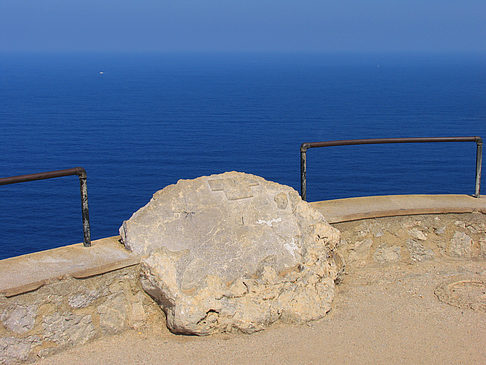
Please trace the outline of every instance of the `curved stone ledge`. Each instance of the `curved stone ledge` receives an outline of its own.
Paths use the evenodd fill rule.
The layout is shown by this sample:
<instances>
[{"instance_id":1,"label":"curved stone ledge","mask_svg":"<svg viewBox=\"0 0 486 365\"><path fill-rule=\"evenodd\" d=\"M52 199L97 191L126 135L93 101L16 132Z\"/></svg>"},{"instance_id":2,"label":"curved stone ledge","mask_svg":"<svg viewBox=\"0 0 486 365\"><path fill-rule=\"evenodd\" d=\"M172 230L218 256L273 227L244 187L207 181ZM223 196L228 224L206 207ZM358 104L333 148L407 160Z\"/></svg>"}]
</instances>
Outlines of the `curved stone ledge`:
<instances>
[{"instance_id":1,"label":"curved stone ledge","mask_svg":"<svg viewBox=\"0 0 486 365\"><path fill-rule=\"evenodd\" d=\"M399 195L379 196L361 197L312 202L311 205L322 213L329 223L337 223L365 219L395 216L430 214L461 213L468 213L477 212L486 213L486 197L477 198L467 195L451 194L443 195Z\"/></svg>"}]
</instances>

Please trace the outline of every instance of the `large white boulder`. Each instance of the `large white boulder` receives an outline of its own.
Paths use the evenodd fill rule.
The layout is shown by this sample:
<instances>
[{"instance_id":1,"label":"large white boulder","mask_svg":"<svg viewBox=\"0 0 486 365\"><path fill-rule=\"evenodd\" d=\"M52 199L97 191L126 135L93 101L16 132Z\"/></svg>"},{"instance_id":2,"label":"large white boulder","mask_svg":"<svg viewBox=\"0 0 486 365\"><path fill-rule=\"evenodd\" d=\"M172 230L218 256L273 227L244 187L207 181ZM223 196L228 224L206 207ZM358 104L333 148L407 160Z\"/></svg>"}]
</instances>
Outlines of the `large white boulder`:
<instances>
[{"instance_id":1,"label":"large white boulder","mask_svg":"<svg viewBox=\"0 0 486 365\"><path fill-rule=\"evenodd\" d=\"M119 228L122 240L127 248L144 256L141 265L141 280L143 288L156 300L166 314L168 328L176 333L207 335L215 332L238 331L249 333L260 330L278 320L289 322L304 322L321 318L330 310L334 292L334 283L340 269L334 259L334 250L339 240L339 232L328 224L321 214L301 199L294 189L253 175L236 172L201 177L193 180L182 180L155 193L150 202L138 211Z\"/></svg>"}]
</instances>

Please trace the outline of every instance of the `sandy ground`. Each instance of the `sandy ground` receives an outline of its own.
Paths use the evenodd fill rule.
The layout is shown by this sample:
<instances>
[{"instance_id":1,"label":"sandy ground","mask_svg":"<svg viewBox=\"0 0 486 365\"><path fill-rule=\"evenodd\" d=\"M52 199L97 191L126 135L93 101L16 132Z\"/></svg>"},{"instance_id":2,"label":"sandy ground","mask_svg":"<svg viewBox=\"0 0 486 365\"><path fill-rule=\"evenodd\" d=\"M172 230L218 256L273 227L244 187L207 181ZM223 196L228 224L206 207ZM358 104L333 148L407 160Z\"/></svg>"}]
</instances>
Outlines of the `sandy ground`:
<instances>
[{"instance_id":1,"label":"sandy ground","mask_svg":"<svg viewBox=\"0 0 486 365\"><path fill-rule=\"evenodd\" d=\"M234 334L205 337L177 336L170 333L163 326L107 337L41 360L36 364L229 364L411 364L486 364L486 287L474 294L485 305L483 309L458 308L439 301L433 291L442 283L467 278L486 280L486 262L435 261L418 265L401 264L384 268L369 267L347 274L338 288L332 311L322 320L305 325L290 325L278 324L264 331L251 335Z\"/></svg>"}]
</instances>

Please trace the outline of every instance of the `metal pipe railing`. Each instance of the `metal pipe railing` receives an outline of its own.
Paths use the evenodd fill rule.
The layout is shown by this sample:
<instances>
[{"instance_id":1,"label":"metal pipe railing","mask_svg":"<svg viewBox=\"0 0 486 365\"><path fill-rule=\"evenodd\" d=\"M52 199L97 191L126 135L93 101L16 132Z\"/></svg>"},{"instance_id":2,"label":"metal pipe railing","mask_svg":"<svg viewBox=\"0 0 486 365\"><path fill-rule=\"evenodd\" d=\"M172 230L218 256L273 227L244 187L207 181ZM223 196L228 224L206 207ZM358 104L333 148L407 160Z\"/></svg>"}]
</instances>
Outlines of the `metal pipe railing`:
<instances>
[{"instance_id":1,"label":"metal pipe railing","mask_svg":"<svg viewBox=\"0 0 486 365\"><path fill-rule=\"evenodd\" d=\"M91 246L89 215L88 203L87 184L87 175L85 169L81 167L76 167L74 168L45 172L1 178L0 179L0 185L4 185L25 182L47 179L68 176L75 175L79 176L80 186L82 216L84 240L84 246L87 247Z\"/></svg>"},{"instance_id":2,"label":"metal pipe railing","mask_svg":"<svg viewBox=\"0 0 486 365\"><path fill-rule=\"evenodd\" d=\"M344 140L318 142L302 143L300 148L301 164L301 197L305 202L307 193L306 180L307 159L306 154L307 150L311 148L349 145L372 144L405 143L417 143L440 142L475 142L477 146L476 153L476 167L475 192L474 197L479 198L480 196L481 171L482 161L482 137L473 136L469 137L428 137L406 138L393 138Z\"/></svg>"}]
</instances>

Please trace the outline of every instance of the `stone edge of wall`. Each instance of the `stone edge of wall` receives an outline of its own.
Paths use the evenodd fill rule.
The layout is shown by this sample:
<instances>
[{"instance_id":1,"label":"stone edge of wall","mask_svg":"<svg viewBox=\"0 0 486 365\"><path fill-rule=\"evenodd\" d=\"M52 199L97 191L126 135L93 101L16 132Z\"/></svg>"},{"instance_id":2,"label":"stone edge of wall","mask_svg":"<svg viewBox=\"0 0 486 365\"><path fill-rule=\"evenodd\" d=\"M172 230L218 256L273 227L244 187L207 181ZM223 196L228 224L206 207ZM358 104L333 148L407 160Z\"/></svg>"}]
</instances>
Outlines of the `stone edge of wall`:
<instances>
[{"instance_id":1,"label":"stone edge of wall","mask_svg":"<svg viewBox=\"0 0 486 365\"><path fill-rule=\"evenodd\" d=\"M379 196L361 197L312 202L309 204L321 212L329 223L338 223L357 220L396 216L428 214L467 213L477 212L486 213L486 197L476 198L469 195L449 194L445 195L397 195Z\"/></svg>"}]
</instances>

